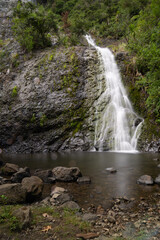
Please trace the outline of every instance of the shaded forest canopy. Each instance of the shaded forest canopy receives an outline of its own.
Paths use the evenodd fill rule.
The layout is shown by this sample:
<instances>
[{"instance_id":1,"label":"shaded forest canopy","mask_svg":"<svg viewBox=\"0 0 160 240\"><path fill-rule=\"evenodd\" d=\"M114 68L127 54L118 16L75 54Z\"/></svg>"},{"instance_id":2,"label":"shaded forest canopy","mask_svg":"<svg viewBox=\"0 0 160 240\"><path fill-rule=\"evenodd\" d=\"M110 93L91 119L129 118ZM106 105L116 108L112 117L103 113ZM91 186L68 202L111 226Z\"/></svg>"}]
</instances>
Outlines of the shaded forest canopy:
<instances>
[{"instance_id":1,"label":"shaded forest canopy","mask_svg":"<svg viewBox=\"0 0 160 240\"><path fill-rule=\"evenodd\" d=\"M16 29L20 29L19 26L25 30L24 26L29 26L28 22L33 30L33 24L37 28L42 25L38 23L46 16L44 27L45 28L48 22L58 36L61 43L66 46L80 44L80 37L86 33L90 33L99 38L122 39L126 42L126 47L136 59L136 66L140 74L135 83L137 89L145 91L145 106L149 115L153 115L158 125L160 122L160 0L80 0L37 0L38 5L33 7L33 4L28 3L31 9L30 14L24 16L29 19L23 26L22 22L23 14L20 14L21 8L15 10L14 19L14 27L15 35L18 36ZM45 43L37 45L35 44L30 49L45 47ZM46 35L46 29L44 35L47 40L47 47L49 44L49 35ZM34 31L34 36L36 39L35 30L30 32L30 36ZM54 24L50 24L51 19L53 20ZM45 10L48 14L43 14ZM31 44L29 39L27 44ZM18 18L21 20L18 22ZM47 29L47 31L52 29Z\"/></svg>"}]
</instances>

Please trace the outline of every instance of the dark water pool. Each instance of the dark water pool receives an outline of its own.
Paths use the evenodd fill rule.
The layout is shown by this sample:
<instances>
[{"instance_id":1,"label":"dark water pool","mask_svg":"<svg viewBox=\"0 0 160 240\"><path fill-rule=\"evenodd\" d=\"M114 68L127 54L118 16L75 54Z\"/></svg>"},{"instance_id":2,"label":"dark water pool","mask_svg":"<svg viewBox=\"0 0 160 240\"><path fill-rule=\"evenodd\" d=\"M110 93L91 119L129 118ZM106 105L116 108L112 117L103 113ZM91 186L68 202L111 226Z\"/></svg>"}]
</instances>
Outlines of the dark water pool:
<instances>
[{"instance_id":1,"label":"dark water pool","mask_svg":"<svg viewBox=\"0 0 160 240\"><path fill-rule=\"evenodd\" d=\"M30 154L2 155L3 160L6 162L10 162L18 164L20 166L29 166L32 170L40 168L43 169L51 169L57 166L64 166L68 167L72 166L76 166L80 168L83 175L88 175L91 177L92 183L88 185L79 185L75 183L70 183L66 184L58 183L58 185L65 186L72 193L74 197L78 202L82 206L93 203L97 205L101 205L105 207L109 204L112 198L117 197L121 197L134 198L139 199L140 197L144 197L154 192L160 191L160 187L156 185L154 186L144 186L136 184L136 180L142 175L146 174L150 175L154 178L160 174L160 170L157 166L159 162L153 160L156 158L160 158L160 154L142 153L131 154L127 153L99 152L78 152L74 153L61 153L39 154ZM104 170L109 167L113 167L117 169L117 173L113 174L109 174Z\"/></svg>"}]
</instances>

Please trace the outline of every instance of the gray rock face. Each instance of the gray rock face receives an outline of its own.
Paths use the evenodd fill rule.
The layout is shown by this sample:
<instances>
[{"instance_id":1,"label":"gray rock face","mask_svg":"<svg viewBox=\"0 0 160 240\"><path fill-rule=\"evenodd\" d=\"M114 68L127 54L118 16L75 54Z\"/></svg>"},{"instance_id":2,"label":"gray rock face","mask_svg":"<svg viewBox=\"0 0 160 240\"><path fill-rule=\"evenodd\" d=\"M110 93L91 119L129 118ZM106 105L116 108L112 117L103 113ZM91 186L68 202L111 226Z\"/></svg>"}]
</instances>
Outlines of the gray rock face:
<instances>
[{"instance_id":1,"label":"gray rock face","mask_svg":"<svg viewBox=\"0 0 160 240\"><path fill-rule=\"evenodd\" d=\"M43 189L43 182L40 178L36 176L31 176L33 177L27 177L22 180L22 187L27 193L27 194L26 198L27 202L31 202L35 200L37 200L41 197Z\"/></svg>"},{"instance_id":2,"label":"gray rock face","mask_svg":"<svg viewBox=\"0 0 160 240\"><path fill-rule=\"evenodd\" d=\"M68 182L72 181L76 181L78 177L81 177L82 175L79 169L80 168L74 167L69 168L63 167L57 167L52 170L53 174L56 178L56 180L61 181Z\"/></svg>"},{"instance_id":3,"label":"gray rock face","mask_svg":"<svg viewBox=\"0 0 160 240\"><path fill-rule=\"evenodd\" d=\"M0 105L1 109L0 116L0 146L4 152L40 152L89 150L93 146L94 134L95 108L94 103L99 94L98 87L98 82L102 79L101 69L99 69L99 64L96 51L92 49L87 49L84 47L77 47L69 49L55 49L45 50L35 53L33 57L29 60L25 61L19 57L19 66L14 71L7 66L2 75L2 79L0 83L1 94L0 95ZM20 55L20 53L13 52L11 58L17 54Z\"/></svg>"},{"instance_id":4,"label":"gray rock face","mask_svg":"<svg viewBox=\"0 0 160 240\"><path fill-rule=\"evenodd\" d=\"M152 177L148 175L144 175L140 177L137 181L138 184L151 185L153 185L154 182Z\"/></svg>"},{"instance_id":5,"label":"gray rock face","mask_svg":"<svg viewBox=\"0 0 160 240\"><path fill-rule=\"evenodd\" d=\"M4 195L6 197L5 202L9 204L9 203L13 204L17 203L21 203L25 202L26 198L26 190L23 188L22 188L21 184L17 183L13 184L6 184L0 185L0 196ZM3 203L4 205L3 198L0 198L0 203Z\"/></svg>"}]
</instances>

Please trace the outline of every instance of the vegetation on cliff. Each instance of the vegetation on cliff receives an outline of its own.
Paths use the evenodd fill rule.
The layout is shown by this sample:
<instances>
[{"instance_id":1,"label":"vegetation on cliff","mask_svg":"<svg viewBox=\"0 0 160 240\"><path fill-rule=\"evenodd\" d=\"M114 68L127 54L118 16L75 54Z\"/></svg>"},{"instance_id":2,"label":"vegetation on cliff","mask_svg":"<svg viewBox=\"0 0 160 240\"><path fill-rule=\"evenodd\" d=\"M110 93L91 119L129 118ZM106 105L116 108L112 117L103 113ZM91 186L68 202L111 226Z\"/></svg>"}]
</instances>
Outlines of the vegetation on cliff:
<instances>
[{"instance_id":1,"label":"vegetation on cliff","mask_svg":"<svg viewBox=\"0 0 160 240\"><path fill-rule=\"evenodd\" d=\"M14 12L13 29L17 39L23 47L29 51L38 48L46 47L51 44L49 32L53 29L55 33L58 28L61 44L67 46L72 45L76 45L80 43L80 36L83 36L87 31L100 38L122 39L127 42L127 47L135 57L136 61L136 67L139 73L139 76L136 80L136 88L140 91L145 91L145 95L144 103L147 110L148 114L153 116L158 124L160 121L160 82L159 78L160 72L160 40L160 0L136 0L132 1L128 0L91 0L67 0L38 0L38 5L36 6L30 2L26 4L19 2Z\"/></svg>"}]
</instances>

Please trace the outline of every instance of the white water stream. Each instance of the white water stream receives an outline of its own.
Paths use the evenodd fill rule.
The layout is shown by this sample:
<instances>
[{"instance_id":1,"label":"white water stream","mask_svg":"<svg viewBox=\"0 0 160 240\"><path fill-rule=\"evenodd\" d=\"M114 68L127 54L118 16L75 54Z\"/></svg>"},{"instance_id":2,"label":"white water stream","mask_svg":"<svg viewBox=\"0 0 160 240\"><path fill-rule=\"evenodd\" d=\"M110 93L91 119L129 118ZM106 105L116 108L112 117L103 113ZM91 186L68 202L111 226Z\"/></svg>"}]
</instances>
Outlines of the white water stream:
<instances>
[{"instance_id":1,"label":"white water stream","mask_svg":"<svg viewBox=\"0 0 160 240\"><path fill-rule=\"evenodd\" d=\"M111 51L107 48L102 48L97 46L91 36L86 35L87 42L96 49L99 55L100 61L104 69L105 87L102 87L102 84L100 84L100 91L101 93L96 103L96 109L95 136L94 147L99 151L109 150L114 151L121 151L134 152L136 151L137 141L140 134L140 130L142 125L143 119L139 118L136 113L135 113L129 100L125 89L122 83L120 73L113 55Z\"/></svg>"}]
</instances>

